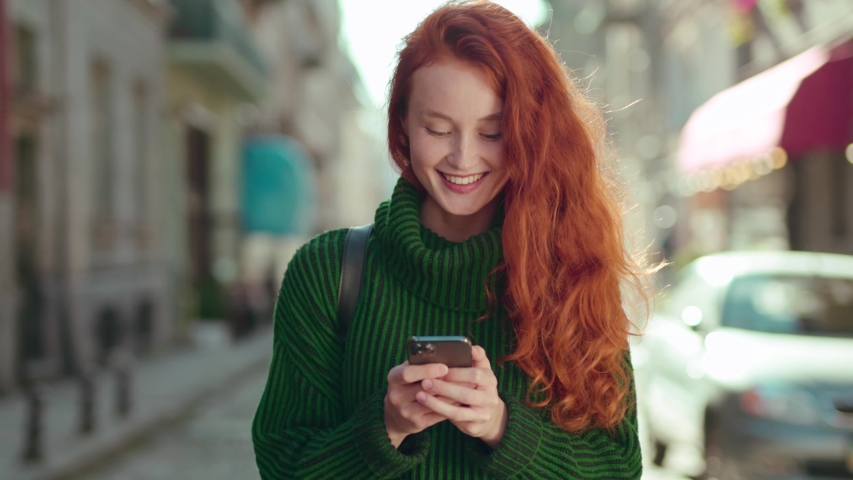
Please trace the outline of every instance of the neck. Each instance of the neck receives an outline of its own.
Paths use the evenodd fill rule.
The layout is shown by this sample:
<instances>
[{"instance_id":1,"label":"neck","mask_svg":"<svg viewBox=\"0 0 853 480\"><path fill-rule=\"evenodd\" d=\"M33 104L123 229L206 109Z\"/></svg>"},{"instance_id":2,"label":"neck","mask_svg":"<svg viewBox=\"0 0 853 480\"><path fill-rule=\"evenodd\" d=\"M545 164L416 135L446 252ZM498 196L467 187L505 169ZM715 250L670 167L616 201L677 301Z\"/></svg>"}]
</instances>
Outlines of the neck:
<instances>
[{"instance_id":1,"label":"neck","mask_svg":"<svg viewBox=\"0 0 853 480\"><path fill-rule=\"evenodd\" d=\"M471 237L478 235L488 230L494 217L499 201L498 197L472 215L454 215L442 209L428 194L421 204L419 215L420 222L428 229L449 241L459 243L463 242Z\"/></svg>"}]
</instances>

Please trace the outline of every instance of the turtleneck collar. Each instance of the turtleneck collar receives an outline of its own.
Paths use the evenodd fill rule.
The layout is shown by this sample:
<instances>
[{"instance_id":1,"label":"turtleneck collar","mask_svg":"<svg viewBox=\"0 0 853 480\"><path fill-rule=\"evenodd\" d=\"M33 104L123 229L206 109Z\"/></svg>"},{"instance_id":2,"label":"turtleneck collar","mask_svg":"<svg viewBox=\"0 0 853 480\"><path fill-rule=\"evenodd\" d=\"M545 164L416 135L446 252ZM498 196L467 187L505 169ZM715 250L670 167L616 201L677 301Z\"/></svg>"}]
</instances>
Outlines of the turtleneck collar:
<instances>
[{"instance_id":1,"label":"turtleneck collar","mask_svg":"<svg viewBox=\"0 0 853 480\"><path fill-rule=\"evenodd\" d=\"M412 293L425 300L452 310L476 313L485 313L487 306L486 281L489 274L502 261L501 232L503 221L503 208L499 207L489 229L460 243L448 241L425 227L419 221L421 196L416 187L402 177L398 181L390 200L382 203L376 212L374 232L381 244L385 263L392 274Z\"/></svg>"}]
</instances>

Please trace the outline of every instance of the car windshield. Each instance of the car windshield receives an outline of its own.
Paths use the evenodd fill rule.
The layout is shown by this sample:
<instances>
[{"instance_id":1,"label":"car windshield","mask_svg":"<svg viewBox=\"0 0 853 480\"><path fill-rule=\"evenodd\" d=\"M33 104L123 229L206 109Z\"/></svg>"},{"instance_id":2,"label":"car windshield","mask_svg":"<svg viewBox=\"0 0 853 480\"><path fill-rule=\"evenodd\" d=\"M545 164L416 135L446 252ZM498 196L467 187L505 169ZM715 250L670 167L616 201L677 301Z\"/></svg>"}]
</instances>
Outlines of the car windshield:
<instances>
[{"instance_id":1,"label":"car windshield","mask_svg":"<svg viewBox=\"0 0 853 480\"><path fill-rule=\"evenodd\" d=\"M725 300L723 314L723 325L762 332L828 336L853 336L853 279L804 276L789 276L761 275L740 277L730 283Z\"/></svg>"}]
</instances>

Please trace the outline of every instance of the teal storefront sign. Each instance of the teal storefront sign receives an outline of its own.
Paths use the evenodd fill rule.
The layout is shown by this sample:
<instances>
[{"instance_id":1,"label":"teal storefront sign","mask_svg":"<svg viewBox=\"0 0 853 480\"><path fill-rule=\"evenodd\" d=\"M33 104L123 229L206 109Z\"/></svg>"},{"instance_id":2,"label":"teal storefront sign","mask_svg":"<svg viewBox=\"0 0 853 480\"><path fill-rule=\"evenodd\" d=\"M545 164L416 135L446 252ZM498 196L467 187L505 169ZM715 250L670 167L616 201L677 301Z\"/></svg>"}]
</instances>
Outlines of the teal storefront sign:
<instances>
[{"instance_id":1,"label":"teal storefront sign","mask_svg":"<svg viewBox=\"0 0 853 480\"><path fill-rule=\"evenodd\" d=\"M293 139L283 135L252 138L244 142L242 156L242 218L243 228L246 233L266 233L283 236L294 235L307 235L311 233L315 213L316 197L316 182L314 166L304 149Z\"/></svg>"}]
</instances>

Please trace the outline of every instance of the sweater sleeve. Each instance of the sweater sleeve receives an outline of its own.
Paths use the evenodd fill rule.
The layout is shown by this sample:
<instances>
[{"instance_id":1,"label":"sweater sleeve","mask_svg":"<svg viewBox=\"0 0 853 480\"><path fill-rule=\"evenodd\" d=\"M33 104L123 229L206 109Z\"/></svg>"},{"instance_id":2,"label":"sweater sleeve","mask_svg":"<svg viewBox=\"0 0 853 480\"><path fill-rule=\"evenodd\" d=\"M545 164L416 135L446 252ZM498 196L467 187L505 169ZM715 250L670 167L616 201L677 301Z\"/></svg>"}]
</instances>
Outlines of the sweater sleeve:
<instances>
[{"instance_id":1,"label":"sweater sleeve","mask_svg":"<svg viewBox=\"0 0 853 480\"><path fill-rule=\"evenodd\" d=\"M338 337L335 303L340 272L340 257L345 231L329 232L314 239L296 253L285 275L275 308L274 350L267 383L252 424L252 435L257 467L262 479L303 478L397 478L426 458L430 438L425 434L412 438L401 450L394 449L385 429L383 416L385 391L376 391L355 406L352 415L346 415L341 389L342 346Z\"/></svg>"},{"instance_id":2,"label":"sweater sleeve","mask_svg":"<svg viewBox=\"0 0 853 480\"><path fill-rule=\"evenodd\" d=\"M642 461L637 426L637 417L634 392L632 388L629 413L612 433L599 429L593 429L581 434L574 434L567 432L554 423L545 411L531 408L518 399L501 393L508 410L507 426L502 441L493 452L484 442L468 437L466 448L474 463L481 469L496 478L545 479L639 479L642 473Z\"/></svg>"}]
</instances>

